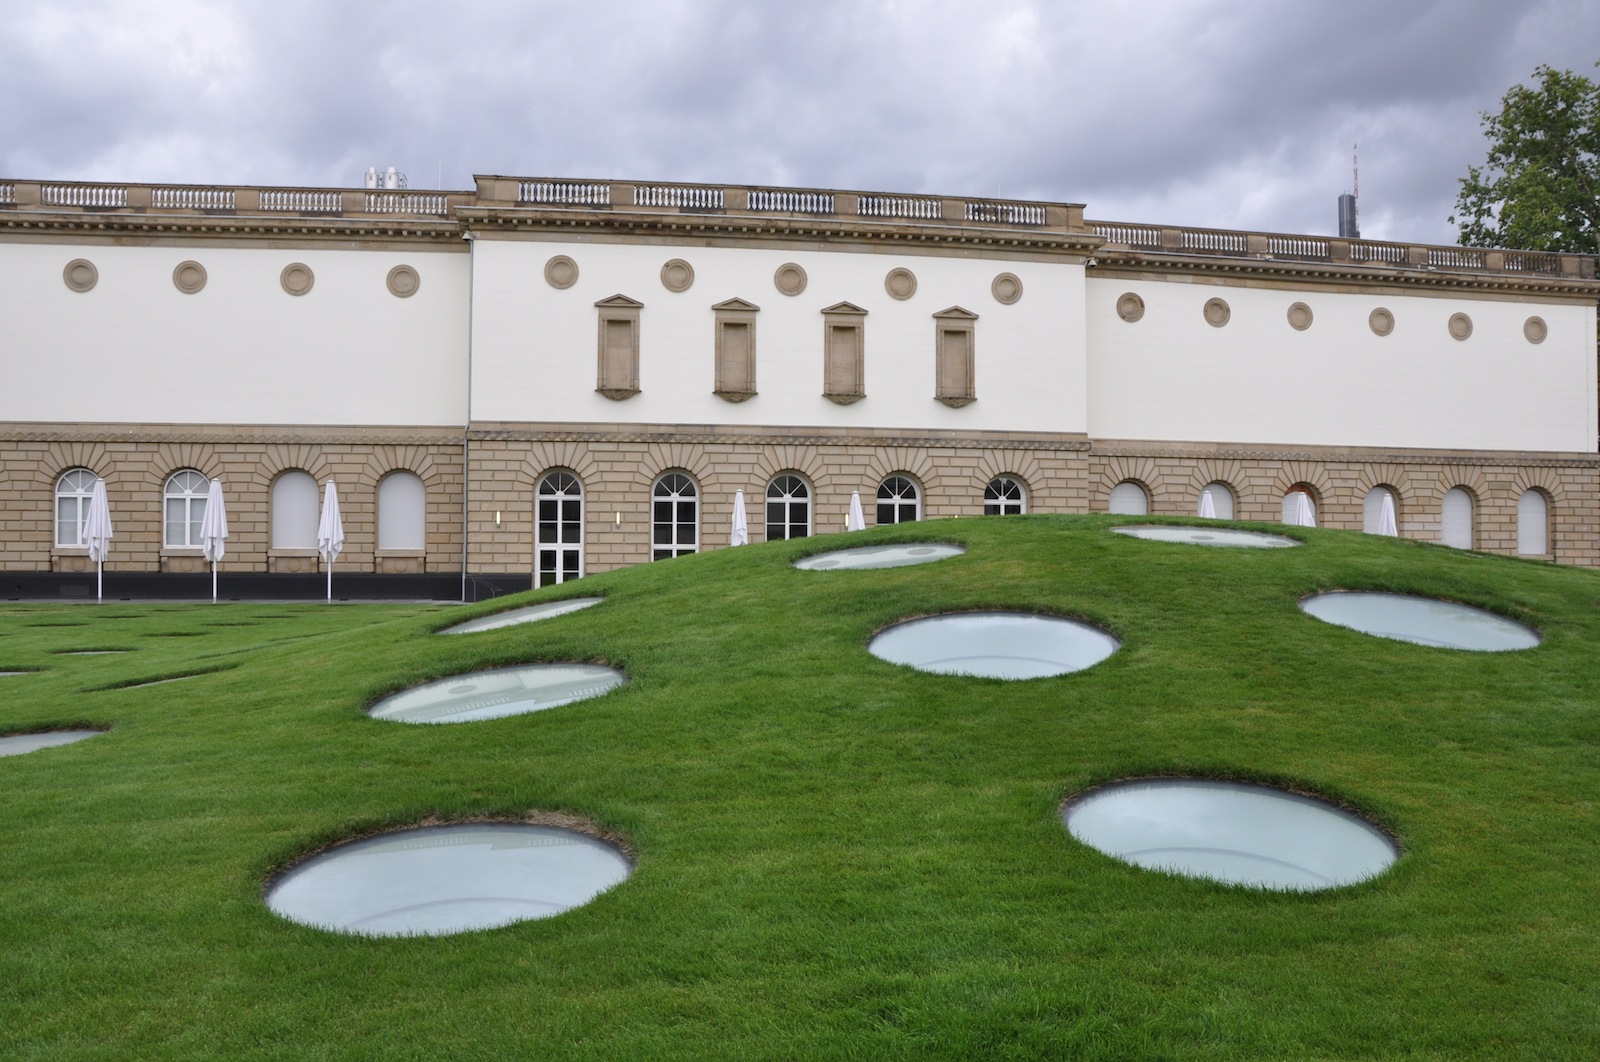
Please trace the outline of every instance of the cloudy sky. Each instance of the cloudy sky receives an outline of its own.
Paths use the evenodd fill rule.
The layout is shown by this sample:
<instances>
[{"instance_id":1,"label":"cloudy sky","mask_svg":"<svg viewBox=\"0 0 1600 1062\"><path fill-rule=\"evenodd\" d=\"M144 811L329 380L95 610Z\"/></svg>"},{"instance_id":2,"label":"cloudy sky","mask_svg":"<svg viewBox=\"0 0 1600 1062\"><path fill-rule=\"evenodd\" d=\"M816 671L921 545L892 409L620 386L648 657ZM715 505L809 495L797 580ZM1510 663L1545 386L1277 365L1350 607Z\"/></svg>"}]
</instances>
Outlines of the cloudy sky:
<instances>
[{"instance_id":1,"label":"cloudy sky","mask_svg":"<svg viewBox=\"0 0 1600 1062\"><path fill-rule=\"evenodd\" d=\"M355 186L368 166L397 166L416 188L470 188L472 174L746 183L1086 202L1090 218L1309 233L1333 231L1338 193L1351 189L1351 146L1359 141L1362 233L1371 238L1449 243L1457 180L1486 154L1479 116L1540 64L1600 75L1600 4L1590 0L814 0L782 4L743 0L417 2L320 0L1 0L0 58L0 179Z\"/></svg>"}]
</instances>

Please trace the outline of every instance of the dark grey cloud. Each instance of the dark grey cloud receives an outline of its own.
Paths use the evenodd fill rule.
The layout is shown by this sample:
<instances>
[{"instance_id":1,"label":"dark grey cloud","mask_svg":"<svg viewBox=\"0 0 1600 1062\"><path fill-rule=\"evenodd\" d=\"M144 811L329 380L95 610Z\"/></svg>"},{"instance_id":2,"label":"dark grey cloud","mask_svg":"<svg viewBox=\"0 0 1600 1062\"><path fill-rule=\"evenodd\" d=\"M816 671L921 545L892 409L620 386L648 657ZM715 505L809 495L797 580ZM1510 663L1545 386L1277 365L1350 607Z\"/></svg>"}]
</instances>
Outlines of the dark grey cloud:
<instances>
[{"instance_id":1,"label":"dark grey cloud","mask_svg":"<svg viewBox=\"0 0 1600 1062\"><path fill-rule=\"evenodd\" d=\"M439 4L393 0L381 5L108 0L31 6L12 14L0 48L0 93L19 104L0 114L0 176L44 179L354 185L367 166L398 165L416 186L469 187L472 173L759 183L1084 201L1095 218L1322 233L1333 226L1335 197L1350 186L1350 145L1360 141L1363 233L1373 237L1448 242L1456 182L1485 152L1478 116L1542 63L1591 73L1600 48L1600 6L1581 0L1343 0L1155 0L1091 3L960 0L866 3L831 0L783 7L719 0L608 4Z\"/></svg>"}]
</instances>

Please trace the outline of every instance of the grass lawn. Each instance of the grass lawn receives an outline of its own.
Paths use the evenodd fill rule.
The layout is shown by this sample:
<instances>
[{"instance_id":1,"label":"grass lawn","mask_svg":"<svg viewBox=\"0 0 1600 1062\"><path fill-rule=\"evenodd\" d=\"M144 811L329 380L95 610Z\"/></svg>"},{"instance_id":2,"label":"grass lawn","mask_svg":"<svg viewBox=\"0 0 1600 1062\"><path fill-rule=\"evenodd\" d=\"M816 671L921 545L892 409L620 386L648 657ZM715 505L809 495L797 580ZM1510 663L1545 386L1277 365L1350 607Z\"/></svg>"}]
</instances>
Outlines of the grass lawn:
<instances>
[{"instance_id":1,"label":"grass lawn","mask_svg":"<svg viewBox=\"0 0 1600 1062\"><path fill-rule=\"evenodd\" d=\"M90 725L110 732L79 744L0 759L0 1055L9 1058L1001 1058L1596 1057L1600 1030L1600 574L1343 532L1294 529L1302 548L1239 551L1147 542L1109 533L1110 518L1031 516L933 522L685 557L477 606L0 604L0 669L31 672L0 679L0 733ZM563 916L450 937L381 939L333 934L281 920L263 905L264 881L303 854L351 834L437 818L522 817L532 812L574 813L629 841L638 858L632 879ZM1363 884L1314 894L1246 889L1137 869L1073 841L1057 817L1063 799L1098 781L1170 773L1283 782L1345 802L1396 834L1405 852L1393 869ZM926 674L880 662L864 650L874 630L912 615L983 607L1058 613L1093 620L1121 638L1121 651L1084 673L1020 682ZM626 669L633 681L604 697L528 715L449 727L373 721L363 710L384 693L465 670L544 660L600 661ZM1531 651L1476 655L1377 639L1303 616L1298 598L1332 587L1408 591L1481 605L1533 625L1545 641ZM797 572L788 561L823 548L907 540L962 542L968 553L936 564L883 571ZM519 604L595 593L604 604L535 624L440 638L436 627Z\"/></svg>"}]
</instances>

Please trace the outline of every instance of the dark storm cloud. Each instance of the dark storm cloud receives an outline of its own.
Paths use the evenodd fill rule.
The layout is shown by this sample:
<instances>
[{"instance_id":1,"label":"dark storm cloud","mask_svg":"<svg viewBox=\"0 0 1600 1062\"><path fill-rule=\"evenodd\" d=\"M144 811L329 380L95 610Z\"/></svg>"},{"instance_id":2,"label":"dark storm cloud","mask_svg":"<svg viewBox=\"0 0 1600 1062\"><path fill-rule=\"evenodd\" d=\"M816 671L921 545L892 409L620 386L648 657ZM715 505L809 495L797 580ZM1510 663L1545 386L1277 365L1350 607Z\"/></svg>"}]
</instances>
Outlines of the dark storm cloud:
<instances>
[{"instance_id":1,"label":"dark storm cloud","mask_svg":"<svg viewBox=\"0 0 1600 1062\"><path fill-rule=\"evenodd\" d=\"M361 6L294 0L273 5L176 0L36 5L13 17L0 46L0 89L15 105L0 117L0 175L17 178L352 185L367 166L398 165L416 186L469 187L472 173L734 182L1086 201L1090 217L1315 232L1332 227L1335 197L1350 186L1350 145L1361 141L1363 232L1370 236L1447 242L1457 179L1485 154L1477 116L1542 62L1590 73L1600 47L1600 6L1578 0L1307 3L1302 0L1147 0L1143 3L823 2L783 7L707 0L593 7L564 3L441 6L404 0Z\"/></svg>"}]
</instances>

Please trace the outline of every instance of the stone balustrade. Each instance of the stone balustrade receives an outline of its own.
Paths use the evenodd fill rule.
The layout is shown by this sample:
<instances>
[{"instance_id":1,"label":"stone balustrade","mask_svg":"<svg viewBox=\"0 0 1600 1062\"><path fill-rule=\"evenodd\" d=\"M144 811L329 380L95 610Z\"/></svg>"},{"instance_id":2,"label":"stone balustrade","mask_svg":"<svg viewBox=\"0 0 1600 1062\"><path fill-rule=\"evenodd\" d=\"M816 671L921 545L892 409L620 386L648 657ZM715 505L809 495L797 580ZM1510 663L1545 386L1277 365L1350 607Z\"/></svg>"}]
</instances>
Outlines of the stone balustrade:
<instances>
[{"instance_id":1,"label":"stone balustrade","mask_svg":"<svg viewBox=\"0 0 1600 1062\"><path fill-rule=\"evenodd\" d=\"M358 217L450 220L463 207L498 210L573 210L810 218L1034 231L1099 237L1104 251L1348 265L1371 265L1402 269L1594 279L1596 256L1424 245L1358 239L1084 220L1082 205L1007 200L748 186L479 176L474 191L437 191L118 184L0 180L0 211L31 211L345 218Z\"/></svg>"}]
</instances>

